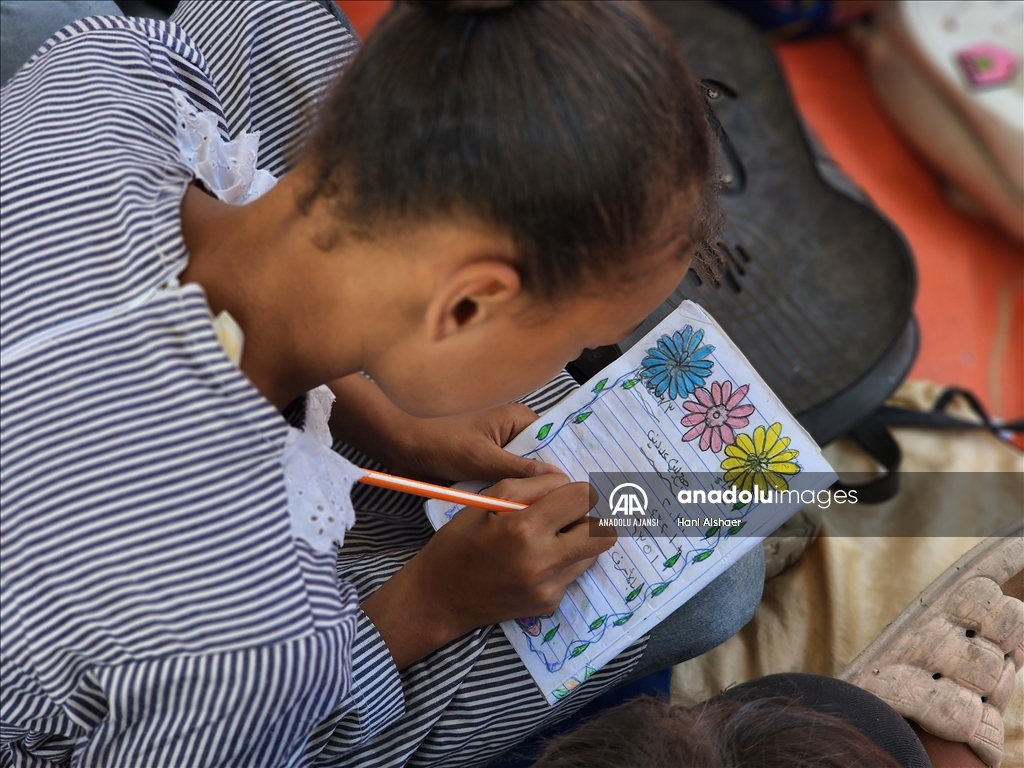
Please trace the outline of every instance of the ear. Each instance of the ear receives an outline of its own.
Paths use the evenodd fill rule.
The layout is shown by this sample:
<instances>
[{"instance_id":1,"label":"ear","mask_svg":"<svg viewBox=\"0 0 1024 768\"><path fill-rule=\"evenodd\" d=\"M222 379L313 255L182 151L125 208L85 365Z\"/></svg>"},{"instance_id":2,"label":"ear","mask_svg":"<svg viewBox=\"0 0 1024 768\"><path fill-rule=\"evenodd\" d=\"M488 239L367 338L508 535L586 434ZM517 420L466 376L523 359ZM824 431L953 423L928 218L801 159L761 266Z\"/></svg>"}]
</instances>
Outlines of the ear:
<instances>
[{"instance_id":1,"label":"ear","mask_svg":"<svg viewBox=\"0 0 1024 768\"><path fill-rule=\"evenodd\" d=\"M440 279L427 310L428 331L431 341L438 341L508 311L512 302L522 295L521 279L516 269L508 262L497 259L484 259L463 264Z\"/></svg>"}]
</instances>

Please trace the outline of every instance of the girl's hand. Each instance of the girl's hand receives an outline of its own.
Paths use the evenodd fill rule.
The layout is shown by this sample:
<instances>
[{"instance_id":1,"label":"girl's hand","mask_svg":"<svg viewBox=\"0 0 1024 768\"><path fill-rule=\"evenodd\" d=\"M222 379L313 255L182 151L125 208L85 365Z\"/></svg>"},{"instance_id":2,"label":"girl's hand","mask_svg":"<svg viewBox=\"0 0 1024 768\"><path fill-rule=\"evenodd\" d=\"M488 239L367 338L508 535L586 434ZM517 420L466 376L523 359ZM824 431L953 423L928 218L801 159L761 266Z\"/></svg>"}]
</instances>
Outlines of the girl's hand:
<instances>
[{"instance_id":1,"label":"girl's hand","mask_svg":"<svg viewBox=\"0 0 1024 768\"><path fill-rule=\"evenodd\" d=\"M537 415L525 405L511 404L459 416L428 419L409 418L403 435L397 435L393 471L418 478L436 481L452 481L476 479L487 480L530 477L561 471L556 467L539 461L523 458L504 450L503 446L537 419Z\"/></svg>"},{"instance_id":2,"label":"girl's hand","mask_svg":"<svg viewBox=\"0 0 1024 768\"><path fill-rule=\"evenodd\" d=\"M337 398L331 416L331 428L335 436L360 449L394 473L439 482L476 479L493 480L515 477L528 477L560 471L552 465L515 456L501 447L537 419L537 415L524 405L507 405L459 416L428 419L413 417L394 406L373 382L358 374L332 382L330 386Z\"/></svg>"},{"instance_id":3,"label":"girl's hand","mask_svg":"<svg viewBox=\"0 0 1024 768\"><path fill-rule=\"evenodd\" d=\"M510 619L549 614L557 608L568 586L616 541L613 537L591 537L586 516L594 501L587 483L569 483L563 475L550 474L502 482L491 488L489 493L531 505L525 510L499 514L466 507L435 534L415 557L361 605L364 611L373 622L400 670L472 629Z\"/></svg>"}]
</instances>

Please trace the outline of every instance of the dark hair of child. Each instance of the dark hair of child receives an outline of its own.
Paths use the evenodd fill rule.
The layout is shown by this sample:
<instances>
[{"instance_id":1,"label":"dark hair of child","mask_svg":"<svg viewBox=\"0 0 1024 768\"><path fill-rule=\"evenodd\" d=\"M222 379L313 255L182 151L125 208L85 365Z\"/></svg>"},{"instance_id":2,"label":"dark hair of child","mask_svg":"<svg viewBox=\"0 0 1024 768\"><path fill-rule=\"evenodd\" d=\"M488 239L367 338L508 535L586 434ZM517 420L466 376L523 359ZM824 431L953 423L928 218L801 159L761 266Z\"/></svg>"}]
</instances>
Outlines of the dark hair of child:
<instances>
[{"instance_id":1,"label":"dark hair of child","mask_svg":"<svg viewBox=\"0 0 1024 768\"><path fill-rule=\"evenodd\" d=\"M850 722L784 698L763 698L748 702L720 699L690 708L649 697L640 697L610 710L569 733L553 740L532 768L742 768L900 768L896 759Z\"/></svg>"},{"instance_id":2,"label":"dark hair of child","mask_svg":"<svg viewBox=\"0 0 1024 768\"><path fill-rule=\"evenodd\" d=\"M512 237L525 290L544 300L573 293L597 280L624 280L639 259L678 238L680 254L712 237L719 221L713 173L713 147L702 98L672 39L637 3L546 0L519 3L465 0L453 2L399 2L382 21L326 98L309 146L315 160L314 181L303 208L320 197L332 200L347 228L341 236L372 237L399 223L418 223L446 216L474 218Z\"/></svg>"}]
</instances>

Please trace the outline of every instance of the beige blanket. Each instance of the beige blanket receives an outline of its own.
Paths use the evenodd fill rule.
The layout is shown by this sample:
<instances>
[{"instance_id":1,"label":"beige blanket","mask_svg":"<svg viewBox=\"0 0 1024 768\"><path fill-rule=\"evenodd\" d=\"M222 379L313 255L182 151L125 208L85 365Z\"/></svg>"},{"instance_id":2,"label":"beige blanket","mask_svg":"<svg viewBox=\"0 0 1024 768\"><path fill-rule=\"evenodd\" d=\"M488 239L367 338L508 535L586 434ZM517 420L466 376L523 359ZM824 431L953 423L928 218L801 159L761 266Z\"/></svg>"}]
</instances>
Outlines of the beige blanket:
<instances>
[{"instance_id":1,"label":"beige blanket","mask_svg":"<svg viewBox=\"0 0 1024 768\"><path fill-rule=\"evenodd\" d=\"M920 591L980 539L936 537L936 532L955 530L942 517L959 513L967 500L956 496L956 483L949 488L936 488L932 499L908 499L903 493L887 504L858 508L866 516L858 519L825 517L824 535L815 541L796 565L768 582L755 618L738 634L710 653L675 667L673 675L673 699L683 703L696 703L735 683L776 672L800 671L834 676L915 598ZM909 471L984 472L1024 472L1024 456L984 431L961 432L900 429L893 431L904 453L903 468ZM1003 767L1024 768L1024 671L1020 672L1005 719L1006 743ZM850 441L838 441L824 451L838 471L862 471L870 467L870 460ZM931 406L940 388L923 382L907 382L893 398L896 404L923 409ZM1024 515L1024 501L1007 492L1005 503L987 513L984 529L994 531ZM858 537L864 529L874 535L891 521L904 525L909 515L921 537Z\"/></svg>"}]
</instances>

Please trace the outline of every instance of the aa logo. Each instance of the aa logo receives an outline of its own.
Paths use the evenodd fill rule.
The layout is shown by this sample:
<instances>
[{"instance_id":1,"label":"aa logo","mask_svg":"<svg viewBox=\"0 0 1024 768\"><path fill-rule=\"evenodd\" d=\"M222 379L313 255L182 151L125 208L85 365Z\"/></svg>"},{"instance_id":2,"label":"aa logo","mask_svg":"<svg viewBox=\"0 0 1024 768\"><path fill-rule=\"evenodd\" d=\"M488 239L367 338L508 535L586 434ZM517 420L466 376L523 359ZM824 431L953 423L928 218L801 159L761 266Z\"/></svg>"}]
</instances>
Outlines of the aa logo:
<instances>
[{"instance_id":1,"label":"aa logo","mask_svg":"<svg viewBox=\"0 0 1024 768\"><path fill-rule=\"evenodd\" d=\"M609 499L612 517L620 513L631 517L636 514L647 515L648 496L641 487L633 483L626 482L616 486L611 492Z\"/></svg>"}]
</instances>

